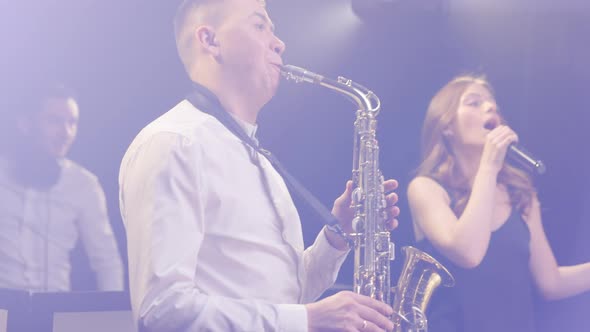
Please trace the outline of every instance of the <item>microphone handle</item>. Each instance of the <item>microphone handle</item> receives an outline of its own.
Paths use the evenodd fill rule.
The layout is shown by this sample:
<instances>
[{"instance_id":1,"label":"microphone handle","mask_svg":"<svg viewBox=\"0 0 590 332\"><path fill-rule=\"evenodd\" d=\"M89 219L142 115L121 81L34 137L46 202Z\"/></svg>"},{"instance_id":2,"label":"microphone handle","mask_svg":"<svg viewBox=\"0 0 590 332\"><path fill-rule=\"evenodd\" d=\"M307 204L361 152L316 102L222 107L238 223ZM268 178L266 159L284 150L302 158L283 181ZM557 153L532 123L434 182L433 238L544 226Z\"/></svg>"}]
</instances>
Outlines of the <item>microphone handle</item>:
<instances>
[{"instance_id":1,"label":"microphone handle","mask_svg":"<svg viewBox=\"0 0 590 332\"><path fill-rule=\"evenodd\" d=\"M507 154L510 159L525 167L527 169L540 175L546 171L546 167L542 161L533 157L530 153L523 148L515 144L511 144L508 149L508 153Z\"/></svg>"}]
</instances>

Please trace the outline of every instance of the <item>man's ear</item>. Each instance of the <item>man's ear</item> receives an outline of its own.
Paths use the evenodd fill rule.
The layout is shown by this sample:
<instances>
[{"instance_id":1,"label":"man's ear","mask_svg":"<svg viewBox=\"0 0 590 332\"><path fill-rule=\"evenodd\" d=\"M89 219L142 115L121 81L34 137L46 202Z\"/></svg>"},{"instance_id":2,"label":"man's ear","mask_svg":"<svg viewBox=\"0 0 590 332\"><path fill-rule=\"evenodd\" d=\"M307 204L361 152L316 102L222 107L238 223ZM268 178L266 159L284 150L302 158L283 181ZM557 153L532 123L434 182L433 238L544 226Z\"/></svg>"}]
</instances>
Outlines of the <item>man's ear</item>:
<instances>
[{"instance_id":1,"label":"man's ear","mask_svg":"<svg viewBox=\"0 0 590 332\"><path fill-rule=\"evenodd\" d=\"M219 49L219 44L216 38L215 30L209 26L200 26L196 29L195 33L198 43L211 54L215 57L219 55L220 50Z\"/></svg>"}]
</instances>

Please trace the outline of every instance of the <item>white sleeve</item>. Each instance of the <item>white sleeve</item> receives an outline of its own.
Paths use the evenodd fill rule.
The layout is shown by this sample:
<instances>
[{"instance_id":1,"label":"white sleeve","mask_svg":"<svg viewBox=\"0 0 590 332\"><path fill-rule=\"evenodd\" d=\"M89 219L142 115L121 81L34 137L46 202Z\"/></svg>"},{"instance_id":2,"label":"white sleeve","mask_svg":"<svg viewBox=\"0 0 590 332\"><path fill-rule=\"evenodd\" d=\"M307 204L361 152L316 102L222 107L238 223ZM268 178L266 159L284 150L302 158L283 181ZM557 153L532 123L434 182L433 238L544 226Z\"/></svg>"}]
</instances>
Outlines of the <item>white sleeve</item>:
<instances>
[{"instance_id":1,"label":"white sleeve","mask_svg":"<svg viewBox=\"0 0 590 332\"><path fill-rule=\"evenodd\" d=\"M334 285L340 269L347 256L349 250L339 250L330 245L325 234L325 228L322 228L312 246L308 247L304 253L304 261L306 273L306 278L304 284L304 295L303 299L304 303L314 302L320 296L330 287Z\"/></svg>"},{"instance_id":2,"label":"white sleeve","mask_svg":"<svg viewBox=\"0 0 590 332\"><path fill-rule=\"evenodd\" d=\"M307 331L307 314L304 306L296 304L272 304L250 299L234 299L200 293L194 278L198 263L199 250L204 236L205 209L207 186L206 176L199 171L201 156L200 146L175 133L160 133L153 136L138 149L128 151L123 161L120 177L120 191L121 209L127 233L131 302L135 320L141 329L153 331Z\"/></svg>"},{"instance_id":3,"label":"white sleeve","mask_svg":"<svg viewBox=\"0 0 590 332\"><path fill-rule=\"evenodd\" d=\"M79 188L80 193L84 195L82 198L82 208L78 222L78 226L83 245L88 257L90 266L96 274L98 289L104 291L120 291L124 289L124 273L123 266L116 240L114 236L108 216L104 191L96 177L93 176L85 178L87 185L83 185L83 188Z\"/></svg>"}]
</instances>

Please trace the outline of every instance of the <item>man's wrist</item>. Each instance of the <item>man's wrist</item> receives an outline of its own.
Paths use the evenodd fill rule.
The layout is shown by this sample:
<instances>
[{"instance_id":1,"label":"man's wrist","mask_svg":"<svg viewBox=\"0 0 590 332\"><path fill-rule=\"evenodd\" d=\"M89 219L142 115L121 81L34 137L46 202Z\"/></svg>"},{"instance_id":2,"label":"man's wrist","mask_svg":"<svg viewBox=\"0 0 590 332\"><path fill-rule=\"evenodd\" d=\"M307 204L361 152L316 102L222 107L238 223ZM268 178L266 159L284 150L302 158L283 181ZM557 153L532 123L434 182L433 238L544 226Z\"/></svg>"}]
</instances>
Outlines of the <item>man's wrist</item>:
<instances>
[{"instance_id":1,"label":"man's wrist","mask_svg":"<svg viewBox=\"0 0 590 332\"><path fill-rule=\"evenodd\" d=\"M348 245L345 239L339 234L331 230L327 227L324 227L324 234L329 244L334 248L342 251L349 250Z\"/></svg>"}]
</instances>

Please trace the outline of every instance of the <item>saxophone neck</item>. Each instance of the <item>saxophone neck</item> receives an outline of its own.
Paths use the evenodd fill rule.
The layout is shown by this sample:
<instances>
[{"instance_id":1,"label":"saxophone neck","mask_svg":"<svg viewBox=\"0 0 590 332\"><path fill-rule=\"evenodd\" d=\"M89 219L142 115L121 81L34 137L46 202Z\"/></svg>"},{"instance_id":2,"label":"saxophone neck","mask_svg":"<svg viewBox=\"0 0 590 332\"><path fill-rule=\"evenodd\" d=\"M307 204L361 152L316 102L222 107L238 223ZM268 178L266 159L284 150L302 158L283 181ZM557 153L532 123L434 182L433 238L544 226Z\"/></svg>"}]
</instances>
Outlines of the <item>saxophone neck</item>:
<instances>
[{"instance_id":1,"label":"saxophone neck","mask_svg":"<svg viewBox=\"0 0 590 332\"><path fill-rule=\"evenodd\" d=\"M291 65L284 65L281 69L282 76L287 80L291 80L297 83L303 83L301 82L320 85L335 91L346 96L355 104L356 104L359 110L368 112L374 116L376 116L380 109L380 100L374 93L365 87L351 80L344 77L340 77L336 80L331 79L303 68Z\"/></svg>"}]
</instances>

